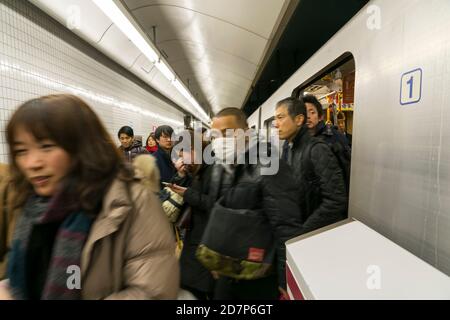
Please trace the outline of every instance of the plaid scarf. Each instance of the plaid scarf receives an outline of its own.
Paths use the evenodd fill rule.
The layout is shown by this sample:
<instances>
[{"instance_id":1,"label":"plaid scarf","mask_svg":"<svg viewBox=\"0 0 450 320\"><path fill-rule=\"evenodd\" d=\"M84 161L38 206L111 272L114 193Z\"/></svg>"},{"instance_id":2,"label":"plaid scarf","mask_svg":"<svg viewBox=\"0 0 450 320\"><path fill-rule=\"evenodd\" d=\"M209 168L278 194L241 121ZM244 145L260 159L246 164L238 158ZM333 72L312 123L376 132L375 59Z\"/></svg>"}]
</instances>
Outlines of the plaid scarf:
<instances>
[{"instance_id":1,"label":"plaid scarf","mask_svg":"<svg viewBox=\"0 0 450 320\"><path fill-rule=\"evenodd\" d=\"M12 295L17 299L29 299L28 287L26 271L27 262L26 260L31 233L35 225L57 222L61 222L55 237L44 287L41 296L41 300L74 300L81 299L81 289L68 289L67 281L72 273L67 273L68 267L73 265L81 267L81 254L93 220L81 211L71 212L64 206L65 200L63 194L58 194L51 199L33 195L27 200L14 234L8 267L8 274Z\"/></svg>"}]
</instances>

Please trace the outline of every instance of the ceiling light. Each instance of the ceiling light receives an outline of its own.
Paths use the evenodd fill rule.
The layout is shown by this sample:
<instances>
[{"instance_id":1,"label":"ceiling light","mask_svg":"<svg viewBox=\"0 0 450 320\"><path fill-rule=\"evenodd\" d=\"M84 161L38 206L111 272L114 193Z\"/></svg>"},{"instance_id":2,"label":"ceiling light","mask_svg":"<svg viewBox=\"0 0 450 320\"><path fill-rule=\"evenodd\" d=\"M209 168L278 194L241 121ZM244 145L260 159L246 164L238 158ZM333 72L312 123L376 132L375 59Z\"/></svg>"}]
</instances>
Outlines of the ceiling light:
<instances>
[{"instance_id":1,"label":"ceiling light","mask_svg":"<svg viewBox=\"0 0 450 320\"><path fill-rule=\"evenodd\" d=\"M120 9L114 1L110 0L93 0L96 5L103 11L105 15L109 17L112 21L147 58L154 64L158 59L158 55L155 49L147 42L145 38L133 24L129 18L123 13L124 11Z\"/></svg>"},{"instance_id":2,"label":"ceiling light","mask_svg":"<svg viewBox=\"0 0 450 320\"><path fill-rule=\"evenodd\" d=\"M196 111L203 117L204 122L209 121L209 117L204 110L195 99L178 79L175 79L172 83L183 96L194 106Z\"/></svg>"},{"instance_id":3,"label":"ceiling light","mask_svg":"<svg viewBox=\"0 0 450 320\"><path fill-rule=\"evenodd\" d=\"M175 87L195 108L200 114L200 116L206 124L210 119L209 117L203 109L184 86L177 80L174 72L170 68L168 64L158 55L158 51L151 42L147 41L145 36L137 25L135 24L133 19L119 1L115 0L93 0L94 2L129 39L155 66Z\"/></svg>"},{"instance_id":4,"label":"ceiling light","mask_svg":"<svg viewBox=\"0 0 450 320\"><path fill-rule=\"evenodd\" d=\"M182 95L187 99L189 99L190 95L189 91L188 91L178 79L175 79L173 82L173 84Z\"/></svg>"}]
</instances>

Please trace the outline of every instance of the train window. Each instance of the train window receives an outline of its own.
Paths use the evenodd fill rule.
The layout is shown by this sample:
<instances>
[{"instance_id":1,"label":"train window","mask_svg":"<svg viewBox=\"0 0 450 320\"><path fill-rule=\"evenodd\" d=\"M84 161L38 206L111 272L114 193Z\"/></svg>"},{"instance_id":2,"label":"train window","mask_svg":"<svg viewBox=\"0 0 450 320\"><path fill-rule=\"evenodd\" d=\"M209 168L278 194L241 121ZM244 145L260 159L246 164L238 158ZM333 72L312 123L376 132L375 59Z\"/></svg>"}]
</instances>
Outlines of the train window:
<instances>
[{"instance_id":1,"label":"train window","mask_svg":"<svg viewBox=\"0 0 450 320\"><path fill-rule=\"evenodd\" d=\"M299 86L293 91L292 96L299 97L308 94L314 95L321 102L324 112L324 120L333 125L346 136L351 147L352 139L353 117L353 112L355 108L354 101L355 75L355 62L352 54L348 52L343 55L322 69L315 75Z\"/></svg>"}]
</instances>

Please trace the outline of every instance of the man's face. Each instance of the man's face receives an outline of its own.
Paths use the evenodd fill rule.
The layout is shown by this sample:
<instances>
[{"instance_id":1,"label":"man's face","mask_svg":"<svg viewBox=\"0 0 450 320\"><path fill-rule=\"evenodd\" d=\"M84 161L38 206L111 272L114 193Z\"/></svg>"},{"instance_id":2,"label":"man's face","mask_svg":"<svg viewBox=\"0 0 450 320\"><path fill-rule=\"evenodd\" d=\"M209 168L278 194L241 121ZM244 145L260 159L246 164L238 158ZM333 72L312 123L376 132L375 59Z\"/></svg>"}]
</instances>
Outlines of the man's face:
<instances>
[{"instance_id":1,"label":"man's face","mask_svg":"<svg viewBox=\"0 0 450 320\"><path fill-rule=\"evenodd\" d=\"M171 150L172 146L172 143L171 136L167 134L163 133L162 133L158 141L158 138L157 141L159 145L159 146L165 150Z\"/></svg>"},{"instance_id":2,"label":"man's face","mask_svg":"<svg viewBox=\"0 0 450 320\"><path fill-rule=\"evenodd\" d=\"M304 115L297 115L293 120L288 113L288 109L284 104L275 109L274 124L275 128L277 128L280 140L291 140L295 137L304 120Z\"/></svg>"},{"instance_id":3,"label":"man's face","mask_svg":"<svg viewBox=\"0 0 450 320\"><path fill-rule=\"evenodd\" d=\"M216 118L214 118L212 122L211 129L214 129L220 131L225 138L227 128L228 129L234 129L232 130L241 129L246 129L240 127L237 120L235 116L231 115L227 116L224 116Z\"/></svg>"},{"instance_id":4,"label":"man's face","mask_svg":"<svg viewBox=\"0 0 450 320\"><path fill-rule=\"evenodd\" d=\"M120 142L122 146L122 147L126 149L130 147L133 141L133 137L131 137L124 133L121 133L119 137Z\"/></svg>"},{"instance_id":5,"label":"man's face","mask_svg":"<svg viewBox=\"0 0 450 320\"><path fill-rule=\"evenodd\" d=\"M319 117L317 110L313 104L308 102L305 103L305 104L307 111L307 125L308 129L312 129L316 127L318 124L323 118L324 117Z\"/></svg>"},{"instance_id":6,"label":"man's face","mask_svg":"<svg viewBox=\"0 0 450 320\"><path fill-rule=\"evenodd\" d=\"M215 131L220 131L223 138L231 138L235 140L235 143L242 142L242 139L245 139L244 144L246 140L247 141L245 136L243 134L248 131L248 127L240 125L236 117L232 115L227 116L223 116L218 118L214 118L212 122L211 129ZM230 130L234 134L230 135Z\"/></svg>"},{"instance_id":7,"label":"man's face","mask_svg":"<svg viewBox=\"0 0 450 320\"><path fill-rule=\"evenodd\" d=\"M233 162L239 154L244 151L243 146L245 149L245 140L240 139L245 139L245 135L241 134L248 128L240 126L238 121L234 115L218 117L213 119L211 127L212 131L212 146L216 156L217 157L228 162ZM219 131L221 135L217 136Z\"/></svg>"}]
</instances>

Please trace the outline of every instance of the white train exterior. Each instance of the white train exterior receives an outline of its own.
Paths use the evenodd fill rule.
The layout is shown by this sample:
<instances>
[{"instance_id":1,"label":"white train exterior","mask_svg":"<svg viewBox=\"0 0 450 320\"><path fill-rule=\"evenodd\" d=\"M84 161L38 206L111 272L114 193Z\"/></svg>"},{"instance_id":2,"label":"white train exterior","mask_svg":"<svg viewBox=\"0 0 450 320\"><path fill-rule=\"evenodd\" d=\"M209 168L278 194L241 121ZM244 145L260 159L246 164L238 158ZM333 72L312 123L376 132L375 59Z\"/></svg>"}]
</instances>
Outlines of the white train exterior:
<instances>
[{"instance_id":1,"label":"white train exterior","mask_svg":"<svg viewBox=\"0 0 450 320\"><path fill-rule=\"evenodd\" d=\"M353 54L356 69L354 110L352 163L349 216L361 221L443 272L450 276L450 86L450 0L398 0L394 1L380 0L370 2L301 67L262 105L249 118L249 125L261 129L264 121L273 115L276 102L291 95L293 90L319 73L325 67L347 52Z\"/></svg>"}]
</instances>

